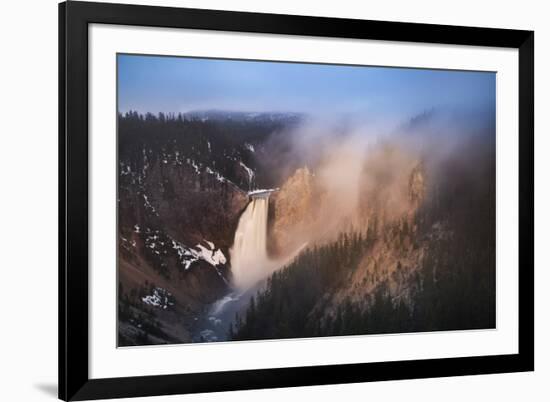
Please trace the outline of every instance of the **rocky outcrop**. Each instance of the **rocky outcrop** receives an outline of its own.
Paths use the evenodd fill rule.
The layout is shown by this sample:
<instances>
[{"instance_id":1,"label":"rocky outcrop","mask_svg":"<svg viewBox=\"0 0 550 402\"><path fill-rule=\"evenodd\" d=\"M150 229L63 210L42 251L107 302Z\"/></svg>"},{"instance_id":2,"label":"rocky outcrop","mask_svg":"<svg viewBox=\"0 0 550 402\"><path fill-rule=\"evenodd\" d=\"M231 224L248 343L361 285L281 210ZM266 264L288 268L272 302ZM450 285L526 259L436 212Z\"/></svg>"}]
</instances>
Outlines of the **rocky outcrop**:
<instances>
[{"instance_id":1,"label":"rocky outcrop","mask_svg":"<svg viewBox=\"0 0 550 402\"><path fill-rule=\"evenodd\" d=\"M323 300L318 304L328 319L334 319L337 310L346 300L366 310L371 304L378 289L383 288L395 304L403 303L412 309L412 297L418 289L416 278L428 248L434 246L441 236L446 236L448 232L441 234L441 226L435 226L429 230L428 235L419 231L414 219L425 200L427 183L425 170L422 162L410 163L410 168L400 176L378 181L378 186L363 189L360 208L364 224L362 231L370 238L369 247L360 260L357 266L338 290L330 296L330 301ZM384 194L390 202L380 202L379 194Z\"/></svg>"},{"instance_id":2,"label":"rocky outcrop","mask_svg":"<svg viewBox=\"0 0 550 402\"><path fill-rule=\"evenodd\" d=\"M319 194L314 187L314 177L307 167L303 167L296 170L284 183L270 198L269 217L269 233L268 250L272 256L284 256L289 254L306 241L315 222L319 204Z\"/></svg>"}]
</instances>

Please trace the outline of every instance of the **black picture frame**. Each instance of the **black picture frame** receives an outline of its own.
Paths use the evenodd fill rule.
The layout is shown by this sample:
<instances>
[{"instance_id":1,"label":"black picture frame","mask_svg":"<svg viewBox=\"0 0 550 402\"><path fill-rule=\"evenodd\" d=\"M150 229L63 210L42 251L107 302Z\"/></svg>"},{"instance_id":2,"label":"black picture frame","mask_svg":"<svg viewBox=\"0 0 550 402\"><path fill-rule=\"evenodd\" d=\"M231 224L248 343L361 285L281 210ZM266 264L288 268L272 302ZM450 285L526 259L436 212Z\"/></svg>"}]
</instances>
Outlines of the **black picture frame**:
<instances>
[{"instance_id":1,"label":"black picture frame","mask_svg":"<svg viewBox=\"0 0 550 402\"><path fill-rule=\"evenodd\" d=\"M517 30L406 23L282 15L70 1L59 5L59 398L66 400L80 400L283 387L496 373L534 371L534 32ZM514 48L519 50L519 261L519 342L517 354L419 360L220 372L96 379L89 379L88 270L89 252L88 231L88 26L91 23L295 35Z\"/></svg>"}]
</instances>

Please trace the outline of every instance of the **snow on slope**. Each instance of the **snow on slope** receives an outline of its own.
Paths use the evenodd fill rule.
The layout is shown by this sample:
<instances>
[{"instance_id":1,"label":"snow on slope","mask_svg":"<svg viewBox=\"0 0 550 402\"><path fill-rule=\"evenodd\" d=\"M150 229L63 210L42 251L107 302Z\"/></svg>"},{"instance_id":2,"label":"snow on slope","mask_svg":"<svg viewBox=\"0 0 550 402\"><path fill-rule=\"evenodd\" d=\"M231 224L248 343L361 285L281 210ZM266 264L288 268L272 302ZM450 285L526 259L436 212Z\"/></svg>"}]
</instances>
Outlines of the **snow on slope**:
<instances>
[{"instance_id":1,"label":"snow on slope","mask_svg":"<svg viewBox=\"0 0 550 402\"><path fill-rule=\"evenodd\" d=\"M167 309L169 307L174 305L171 293L164 289L159 287L155 287L157 288L152 289L152 294L142 297L142 302L149 305L163 309Z\"/></svg>"},{"instance_id":2,"label":"snow on slope","mask_svg":"<svg viewBox=\"0 0 550 402\"><path fill-rule=\"evenodd\" d=\"M212 242L205 240L209 247L206 247L201 244L197 244L195 248L187 247L176 241L172 240L173 247L177 252L181 262L185 269L189 269L193 263L199 260L202 260L215 267L221 264L225 264L227 260L221 249L216 249L215 245Z\"/></svg>"},{"instance_id":3,"label":"snow on slope","mask_svg":"<svg viewBox=\"0 0 550 402\"><path fill-rule=\"evenodd\" d=\"M255 175L255 172L241 161L239 163L242 168L247 172L249 185L252 185Z\"/></svg>"}]
</instances>

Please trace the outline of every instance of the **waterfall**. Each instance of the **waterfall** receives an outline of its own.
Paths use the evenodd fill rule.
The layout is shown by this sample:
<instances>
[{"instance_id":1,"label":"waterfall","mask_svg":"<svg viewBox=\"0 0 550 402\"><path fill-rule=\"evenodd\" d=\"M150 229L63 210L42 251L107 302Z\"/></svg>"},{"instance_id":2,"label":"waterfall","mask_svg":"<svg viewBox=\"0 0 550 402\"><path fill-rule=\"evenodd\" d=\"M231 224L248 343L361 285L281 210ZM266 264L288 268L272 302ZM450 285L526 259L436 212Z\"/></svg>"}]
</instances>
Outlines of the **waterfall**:
<instances>
[{"instance_id":1,"label":"waterfall","mask_svg":"<svg viewBox=\"0 0 550 402\"><path fill-rule=\"evenodd\" d=\"M235 235L233 246L230 251L233 280L234 286L243 290L253 286L256 282L265 277L271 272L272 268L273 262L269 260L266 250L267 226L269 200L270 190L258 193L250 193L251 199L240 219Z\"/></svg>"}]
</instances>

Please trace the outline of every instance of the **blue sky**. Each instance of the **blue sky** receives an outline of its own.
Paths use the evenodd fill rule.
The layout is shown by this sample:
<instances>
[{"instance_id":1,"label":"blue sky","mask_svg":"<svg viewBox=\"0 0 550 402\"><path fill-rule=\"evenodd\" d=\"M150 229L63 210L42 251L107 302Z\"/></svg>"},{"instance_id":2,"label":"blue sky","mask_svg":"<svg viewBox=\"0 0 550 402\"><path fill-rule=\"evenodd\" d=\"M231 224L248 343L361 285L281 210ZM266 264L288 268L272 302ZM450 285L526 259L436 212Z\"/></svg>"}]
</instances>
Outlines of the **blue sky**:
<instances>
[{"instance_id":1,"label":"blue sky","mask_svg":"<svg viewBox=\"0 0 550 402\"><path fill-rule=\"evenodd\" d=\"M489 72L477 72L395 68L249 61L130 55L118 55L118 80L119 111L136 110L143 113L173 112L173 113L213 109L254 112L271 111L301 112L321 115L364 114L395 118L407 118L431 109L436 108L494 112L496 91L496 74Z\"/></svg>"}]
</instances>

